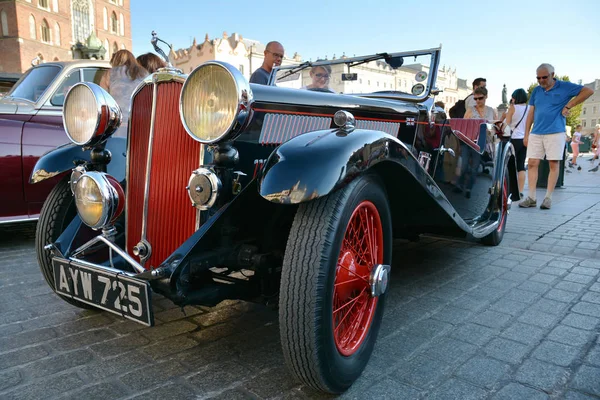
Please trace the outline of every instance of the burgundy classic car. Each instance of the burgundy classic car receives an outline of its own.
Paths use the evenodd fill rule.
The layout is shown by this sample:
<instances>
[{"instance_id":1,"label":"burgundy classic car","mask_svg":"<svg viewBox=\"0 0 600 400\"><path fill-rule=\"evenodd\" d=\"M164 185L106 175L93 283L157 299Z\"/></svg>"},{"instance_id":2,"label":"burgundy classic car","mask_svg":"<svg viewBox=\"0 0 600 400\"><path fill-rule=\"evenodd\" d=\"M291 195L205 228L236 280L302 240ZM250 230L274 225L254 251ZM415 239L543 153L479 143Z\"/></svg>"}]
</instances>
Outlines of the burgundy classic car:
<instances>
[{"instance_id":1,"label":"burgundy classic car","mask_svg":"<svg viewBox=\"0 0 600 400\"><path fill-rule=\"evenodd\" d=\"M6 96L0 98L0 184L4 190L0 203L0 223L23 221L37 219L44 200L60 178L48 179L36 185L30 185L29 180L33 168L39 157L58 146L69 143L63 127L62 110L66 92L74 84L84 81L99 83L102 73L111 67L106 61L83 61L55 62L42 64L29 69ZM35 180L51 177L60 173L53 171L39 171Z\"/></svg>"}]
</instances>

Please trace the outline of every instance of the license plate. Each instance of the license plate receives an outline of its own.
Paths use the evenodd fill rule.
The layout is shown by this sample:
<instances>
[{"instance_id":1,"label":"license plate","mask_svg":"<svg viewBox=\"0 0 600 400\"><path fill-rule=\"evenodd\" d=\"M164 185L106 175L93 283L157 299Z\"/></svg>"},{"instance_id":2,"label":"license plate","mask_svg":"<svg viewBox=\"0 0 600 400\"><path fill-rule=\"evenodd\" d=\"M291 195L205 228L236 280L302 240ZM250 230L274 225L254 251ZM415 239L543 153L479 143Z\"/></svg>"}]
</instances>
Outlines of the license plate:
<instances>
[{"instance_id":1,"label":"license plate","mask_svg":"<svg viewBox=\"0 0 600 400\"><path fill-rule=\"evenodd\" d=\"M116 272L106 271L100 268L58 258L53 258L53 265L55 284L55 291L59 294L99 308L149 326L153 325L153 316L151 306L151 291L148 282L129 277Z\"/></svg>"}]
</instances>

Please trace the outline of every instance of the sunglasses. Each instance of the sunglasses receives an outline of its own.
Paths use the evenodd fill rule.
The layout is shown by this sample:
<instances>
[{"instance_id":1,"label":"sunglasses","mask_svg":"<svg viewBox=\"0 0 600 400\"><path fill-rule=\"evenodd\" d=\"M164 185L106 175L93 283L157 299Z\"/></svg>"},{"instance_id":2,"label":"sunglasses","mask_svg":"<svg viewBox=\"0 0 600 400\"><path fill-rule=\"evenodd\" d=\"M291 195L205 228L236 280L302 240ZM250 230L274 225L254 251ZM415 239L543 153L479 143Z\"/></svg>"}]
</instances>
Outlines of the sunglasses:
<instances>
[{"instance_id":1,"label":"sunglasses","mask_svg":"<svg viewBox=\"0 0 600 400\"><path fill-rule=\"evenodd\" d=\"M330 75L327 74L317 73L314 75L318 78L323 79L321 78L328 79L330 78Z\"/></svg>"},{"instance_id":2,"label":"sunglasses","mask_svg":"<svg viewBox=\"0 0 600 400\"><path fill-rule=\"evenodd\" d=\"M275 53L268 50L265 50L268 52L272 54L274 58L279 58L283 59L284 57L284 55L279 53Z\"/></svg>"},{"instance_id":3,"label":"sunglasses","mask_svg":"<svg viewBox=\"0 0 600 400\"><path fill-rule=\"evenodd\" d=\"M478 101L481 100L482 100L486 97L474 97L474 100Z\"/></svg>"},{"instance_id":4,"label":"sunglasses","mask_svg":"<svg viewBox=\"0 0 600 400\"><path fill-rule=\"evenodd\" d=\"M544 76L536 76L536 79L539 80L544 80L548 78L550 76L548 75Z\"/></svg>"}]
</instances>

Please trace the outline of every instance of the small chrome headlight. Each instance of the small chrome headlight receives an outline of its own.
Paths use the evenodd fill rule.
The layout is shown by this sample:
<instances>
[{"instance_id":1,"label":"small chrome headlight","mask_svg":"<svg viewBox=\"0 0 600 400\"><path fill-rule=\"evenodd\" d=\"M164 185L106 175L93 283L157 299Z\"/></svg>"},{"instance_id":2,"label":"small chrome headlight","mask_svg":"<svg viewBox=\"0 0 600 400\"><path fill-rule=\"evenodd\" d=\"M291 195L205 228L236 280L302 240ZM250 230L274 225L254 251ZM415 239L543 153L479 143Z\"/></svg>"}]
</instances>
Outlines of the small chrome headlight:
<instances>
[{"instance_id":1,"label":"small chrome headlight","mask_svg":"<svg viewBox=\"0 0 600 400\"><path fill-rule=\"evenodd\" d=\"M202 64L190 73L183 86L180 98L180 114L182 122L187 132L193 139L205 144L214 143L225 139L232 140L247 118L253 98L249 83L237 69L225 62L212 61Z\"/></svg>"},{"instance_id":2,"label":"small chrome headlight","mask_svg":"<svg viewBox=\"0 0 600 400\"><path fill-rule=\"evenodd\" d=\"M85 224L94 229L99 229L113 223L123 210L125 198L123 190L119 183L112 177L104 173L91 171L85 173L78 178L74 184L74 192L75 202L79 216Z\"/></svg>"},{"instance_id":3,"label":"small chrome headlight","mask_svg":"<svg viewBox=\"0 0 600 400\"><path fill-rule=\"evenodd\" d=\"M63 124L68 137L74 143L80 145L93 145L106 139L119 127L121 120L121 111L115 100L106 91L96 84L88 82L81 82L73 86L69 91L66 97L63 109Z\"/></svg>"}]
</instances>

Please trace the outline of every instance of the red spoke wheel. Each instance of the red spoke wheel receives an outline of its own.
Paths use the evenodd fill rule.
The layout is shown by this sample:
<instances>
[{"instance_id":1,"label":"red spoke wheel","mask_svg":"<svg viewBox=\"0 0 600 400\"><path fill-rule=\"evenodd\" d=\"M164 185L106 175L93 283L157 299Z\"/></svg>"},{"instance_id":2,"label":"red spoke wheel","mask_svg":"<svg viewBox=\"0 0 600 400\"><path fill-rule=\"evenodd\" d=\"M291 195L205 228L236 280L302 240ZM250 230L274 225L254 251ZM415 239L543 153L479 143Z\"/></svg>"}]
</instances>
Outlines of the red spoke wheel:
<instances>
[{"instance_id":1,"label":"red spoke wheel","mask_svg":"<svg viewBox=\"0 0 600 400\"><path fill-rule=\"evenodd\" d=\"M331 393L342 393L360 376L370 357L379 331L385 302L385 293L373 297L370 281L374 269L378 264L391 265L392 235L391 212L383 185L376 176L366 175L358 178L343 188L325 197L300 205L290 231L283 264L280 294L279 314L282 348L286 362L295 376L303 382L315 389Z\"/></svg>"},{"instance_id":2,"label":"red spoke wheel","mask_svg":"<svg viewBox=\"0 0 600 400\"><path fill-rule=\"evenodd\" d=\"M371 296L369 279L374 266L383 263L383 236L380 216L374 204L368 201L364 201L354 210L347 227L337 265L334 284L333 305L333 326L335 343L339 352L346 356L353 355L362 344L370 328L375 312L378 298Z\"/></svg>"},{"instance_id":3,"label":"red spoke wheel","mask_svg":"<svg viewBox=\"0 0 600 400\"><path fill-rule=\"evenodd\" d=\"M505 168L503 182L501 188L502 191L498 199L498 225L496 229L488 235L482 238L482 242L487 245L496 246L502 241L506 225L508 215L510 190L509 189L509 172L507 168Z\"/></svg>"}]
</instances>

